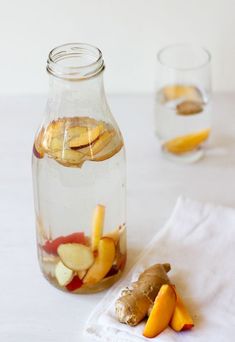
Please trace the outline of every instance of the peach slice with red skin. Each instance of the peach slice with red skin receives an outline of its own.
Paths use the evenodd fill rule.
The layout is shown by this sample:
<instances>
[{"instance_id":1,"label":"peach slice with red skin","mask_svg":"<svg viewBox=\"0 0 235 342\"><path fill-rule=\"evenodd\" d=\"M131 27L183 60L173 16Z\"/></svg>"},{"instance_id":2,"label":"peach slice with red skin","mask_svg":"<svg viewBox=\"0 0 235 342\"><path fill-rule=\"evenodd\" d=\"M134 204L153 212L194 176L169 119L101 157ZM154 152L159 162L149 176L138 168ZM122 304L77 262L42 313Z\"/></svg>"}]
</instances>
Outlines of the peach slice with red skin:
<instances>
[{"instance_id":1,"label":"peach slice with red skin","mask_svg":"<svg viewBox=\"0 0 235 342\"><path fill-rule=\"evenodd\" d=\"M166 329L173 315L176 303L176 294L173 286L167 284L163 284L156 298L155 299L153 307L151 311L144 329L143 335L148 338L152 338L156 336Z\"/></svg>"},{"instance_id":2,"label":"peach slice with red skin","mask_svg":"<svg viewBox=\"0 0 235 342\"><path fill-rule=\"evenodd\" d=\"M177 298L176 305L170 324L171 328L177 332L185 330L189 330L193 328L194 327L194 323L192 318L189 313L179 295L177 293Z\"/></svg>"},{"instance_id":3,"label":"peach slice with red skin","mask_svg":"<svg viewBox=\"0 0 235 342\"><path fill-rule=\"evenodd\" d=\"M100 239L98 247L98 254L96 258L94 263L88 271L83 280L84 285L85 284L95 284L97 283L104 278L111 268L115 257L115 245L114 241L110 238L106 237Z\"/></svg>"}]
</instances>

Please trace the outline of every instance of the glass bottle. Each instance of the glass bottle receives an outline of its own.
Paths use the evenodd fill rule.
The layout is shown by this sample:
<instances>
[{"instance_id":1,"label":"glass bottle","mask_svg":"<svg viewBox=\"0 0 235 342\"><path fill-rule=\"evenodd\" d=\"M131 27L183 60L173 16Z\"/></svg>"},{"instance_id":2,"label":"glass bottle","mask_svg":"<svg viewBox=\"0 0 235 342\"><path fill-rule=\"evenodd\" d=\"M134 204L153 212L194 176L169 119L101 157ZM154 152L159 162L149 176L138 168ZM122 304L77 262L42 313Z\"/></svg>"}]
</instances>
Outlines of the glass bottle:
<instances>
[{"instance_id":1,"label":"glass bottle","mask_svg":"<svg viewBox=\"0 0 235 342\"><path fill-rule=\"evenodd\" d=\"M38 251L39 263L44 276L55 286L65 291L76 293L87 293L100 291L112 285L120 276L124 268L126 260L125 191L125 151L122 135L112 115L106 99L103 82L104 61L100 50L88 44L75 43L62 45L52 50L49 55L47 65L50 81L50 88L45 117L41 126L36 135L33 147L32 165Z\"/></svg>"}]
</instances>

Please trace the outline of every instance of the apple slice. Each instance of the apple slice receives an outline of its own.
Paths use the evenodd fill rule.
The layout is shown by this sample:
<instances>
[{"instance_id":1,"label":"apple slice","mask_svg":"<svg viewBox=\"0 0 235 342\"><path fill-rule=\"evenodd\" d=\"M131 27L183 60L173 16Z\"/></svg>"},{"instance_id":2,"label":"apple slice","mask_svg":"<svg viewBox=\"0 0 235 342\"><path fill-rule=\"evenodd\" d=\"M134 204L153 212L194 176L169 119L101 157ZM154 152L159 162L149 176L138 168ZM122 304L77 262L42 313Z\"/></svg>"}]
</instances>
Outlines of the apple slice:
<instances>
[{"instance_id":1,"label":"apple slice","mask_svg":"<svg viewBox=\"0 0 235 342\"><path fill-rule=\"evenodd\" d=\"M65 266L75 271L79 271L86 270L92 265L94 261L94 257L92 252L89 247L86 246L78 243L65 243L67 244L62 244L58 247L57 252Z\"/></svg>"},{"instance_id":2,"label":"apple slice","mask_svg":"<svg viewBox=\"0 0 235 342\"><path fill-rule=\"evenodd\" d=\"M72 270L68 268L60 261L59 262L56 266L55 271L55 276L60 286L65 286L70 283L73 278L74 273L73 272Z\"/></svg>"},{"instance_id":3,"label":"apple slice","mask_svg":"<svg viewBox=\"0 0 235 342\"><path fill-rule=\"evenodd\" d=\"M103 233L104 222L105 212L105 206L98 204L100 205L97 205L94 211L92 223L92 232L91 241L92 251L93 251L97 250L99 243Z\"/></svg>"},{"instance_id":4,"label":"apple slice","mask_svg":"<svg viewBox=\"0 0 235 342\"><path fill-rule=\"evenodd\" d=\"M176 294L173 286L164 283L160 289L159 293L155 299L153 307L151 311L144 329L143 335L146 337L151 338L156 336L166 329L172 317L175 308L176 302Z\"/></svg>"},{"instance_id":5,"label":"apple slice","mask_svg":"<svg viewBox=\"0 0 235 342\"><path fill-rule=\"evenodd\" d=\"M100 239L98 247L98 255L96 258L94 263L88 271L83 280L84 285L85 284L95 284L97 283L104 278L111 268L115 257L115 246L114 242L111 238L105 237Z\"/></svg>"},{"instance_id":6,"label":"apple slice","mask_svg":"<svg viewBox=\"0 0 235 342\"><path fill-rule=\"evenodd\" d=\"M188 330L194 327L194 323L192 318L186 308L178 294L177 295L177 299L176 306L174 311L173 316L170 323L171 328L177 332L185 330Z\"/></svg>"}]
</instances>

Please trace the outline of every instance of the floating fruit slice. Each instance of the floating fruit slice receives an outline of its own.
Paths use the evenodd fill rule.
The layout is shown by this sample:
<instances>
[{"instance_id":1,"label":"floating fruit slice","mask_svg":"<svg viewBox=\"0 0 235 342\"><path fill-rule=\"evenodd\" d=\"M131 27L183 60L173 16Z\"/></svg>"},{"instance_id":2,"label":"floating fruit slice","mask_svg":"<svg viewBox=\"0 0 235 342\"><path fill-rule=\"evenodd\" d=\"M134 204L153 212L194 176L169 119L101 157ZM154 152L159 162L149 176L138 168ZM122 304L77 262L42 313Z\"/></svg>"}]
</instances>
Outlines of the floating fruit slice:
<instances>
[{"instance_id":1,"label":"floating fruit slice","mask_svg":"<svg viewBox=\"0 0 235 342\"><path fill-rule=\"evenodd\" d=\"M114 242L111 238L103 237L99 242L98 251L98 255L96 258L94 263L88 271L86 275L83 280L84 285L85 284L95 284L104 278L111 268L115 257L115 246Z\"/></svg>"},{"instance_id":2,"label":"floating fruit slice","mask_svg":"<svg viewBox=\"0 0 235 342\"><path fill-rule=\"evenodd\" d=\"M182 115L192 115L200 113L204 110L203 109L202 103L195 101L184 101L176 106L177 114Z\"/></svg>"},{"instance_id":3,"label":"floating fruit slice","mask_svg":"<svg viewBox=\"0 0 235 342\"><path fill-rule=\"evenodd\" d=\"M78 150L88 157L92 159L94 159L95 155L101 151L102 151L105 146L111 141L114 134L113 132L105 131L105 132L101 134L97 140L92 143L93 144L84 148Z\"/></svg>"},{"instance_id":4,"label":"floating fruit slice","mask_svg":"<svg viewBox=\"0 0 235 342\"><path fill-rule=\"evenodd\" d=\"M177 293L177 299L176 306L174 311L173 316L170 323L171 328L178 332L180 331L192 329L194 325L193 320L186 308L181 299Z\"/></svg>"},{"instance_id":5,"label":"floating fruit slice","mask_svg":"<svg viewBox=\"0 0 235 342\"><path fill-rule=\"evenodd\" d=\"M92 225L92 230L91 243L92 251L93 251L97 250L99 243L100 240L103 234L104 221L105 213L105 206L99 204L96 207L93 214Z\"/></svg>"},{"instance_id":6,"label":"floating fruit slice","mask_svg":"<svg viewBox=\"0 0 235 342\"><path fill-rule=\"evenodd\" d=\"M175 154L180 154L185 153L191 151L195 149L202 143L208 139L210 133L210 129L206 129L196 133L190 134L180 137L178 137L169 141L164 144L164 148L169 152Z\"/></svg>"},{"instance_id":7,"label":"floating fruit slice","mask_svg":"<svg viewBox=\"0 0 235 342\"><path fill-rule=\"evenodd\" d=\"M70 283L73 278L73 271L65 266L60 260L59 262L55 268L55 276L60 286L65 286Z\"/></svg>"},{"instance_id":8,"label":"floating fruit slice","mask_svg":"<svg viewBox=\"0 0 235 342\"><path fill-rule=\"evenodd\" d=\"M123 141L121 137L115 132L114 131L111 139L108 143L103 146L103 149L92 158L93 161L102 161L110 158L120 151L123 146Z\"/></svg>"},{"instance_id":9,"label":"floating fruit slice","mask_svg":"<svg viewBox=\"0 0 235 342\"><path fill-rule=\"evenodd\" d=\"M92 265L94 261L94 257L92 252L89 247L76 243L68 243L66 244L62 244L58 247L57 252L65 266L75 271L79 271L86 270Z\"/></svg>"},{"instance_id":10,"label":"floating fruit slice","mask_svg":"<svg viewBox=\"0 0 235 342\"><path fill-rule=\"evenodd\" d=\"M202 98L200 90L194 86L190 85L179 85L175 84L177 85L170 85L163 88L163 93L165 101L170 101L175 100L180 98L184 98L188 100L193 100L201 102L202 100Z\"/></svg>"},{"instance_id":11,"label":"floating fruit slice","mask_svg":"<svg viewBox=\"0 0 235 342\"><path fill-rule=\"evenodd\" d=\"M154 304L144 329L143 335L146 337L151 338L156 336L166 329L170 321L174 311L176 302L176 296L173 286L165 284L161 288L154 302Z\"/></svg>"},{"instance_id":12,"label":"floating fruit slice","mask_svg":"<svg viewBox=\"0 0 235 342\"><path fill-rule=\"evenodd\" d=\"M39 132L37 136L36 137L33 147L33 152L36 157L40 159L44 157L45 152L43 146L44 129L43 127Z\"/></svg>"},{"instance_id":13,"label":"floating fruit slice","mask_svg":"<svg viewBox=\"0 0 235 342\"><path fill-rule=\"evenodd\" d=\"M79 148L83 146L90 145L97 139L102 132L104 128L103 124L100 124L93 128L87 128L86 131L75 137L70 140L68 144L70 148Z\"/></svg>"},{"instance_id":14,"label":"floating fruit slice","mask_svg":"<svg viewBox=\"0 0 235 342\"><path fill-rule=\"evenodd\" d=\"M87 133L87 127L83 126L72 126L74 127L69 127L66 131L66 138L68 141L82 135Z\"/></svg>"},{"instance_id":15,"label":"floating fruit slice","mask_svg":"<svg viewBox=\"0 0 235 342\"><path fill-rule=\"evenodd\" d=\"M59 163L65 166L75 166L80 167L82 164L84 160L84 155L78 151L74 150L61 150L56 152L50 153L50 156L57 160Z\"/></svg>"}]
</instances>

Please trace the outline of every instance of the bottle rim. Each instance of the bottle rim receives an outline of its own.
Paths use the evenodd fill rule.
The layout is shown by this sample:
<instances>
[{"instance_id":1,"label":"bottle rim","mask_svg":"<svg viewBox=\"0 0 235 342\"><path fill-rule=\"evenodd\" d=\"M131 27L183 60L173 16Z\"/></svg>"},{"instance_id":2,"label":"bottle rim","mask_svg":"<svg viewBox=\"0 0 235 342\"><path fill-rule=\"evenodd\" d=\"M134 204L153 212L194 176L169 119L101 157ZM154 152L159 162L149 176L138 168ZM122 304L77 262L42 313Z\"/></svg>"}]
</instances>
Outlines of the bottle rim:
<instances>
[{"instance_id":1,"label":"bottle rim","mask_svg":"<svg viewBox=\"0 0 235 342\"><path fill-rule=\"evenodd\" d=\"M105 69L102 53L98 48L92 45L85 43L67 43L54 48L50 52L48 56L47 63L47 72L52 75L59 78L67 80L75 81L87 79L95 76L101 73Z\"/></svg>"},{"instance_id":2,"label":"bottle rim","mask_svg":"<svg viewBox=\"0 0 235 342\"><path fill-rule=\"evenodd\" d=\"M211 55L209 51L204 47L195 44L187 43L178 43L174 44L168 45L159 50L157 54L157 59L160 64L164 67L169 69L173 69L181 71L190 71L197 70L206 66L210 64L211 60ZM196 57L201 56L199 57L197 62L192 65L186 64L188 65L184 65L183 66L181 62L179 66L175 61L174 58L174 54L177 50L181 53L184 50L192 55L194 54ZM190 60L187 62L190 63Z\"/></svg>"}]
</instances>

